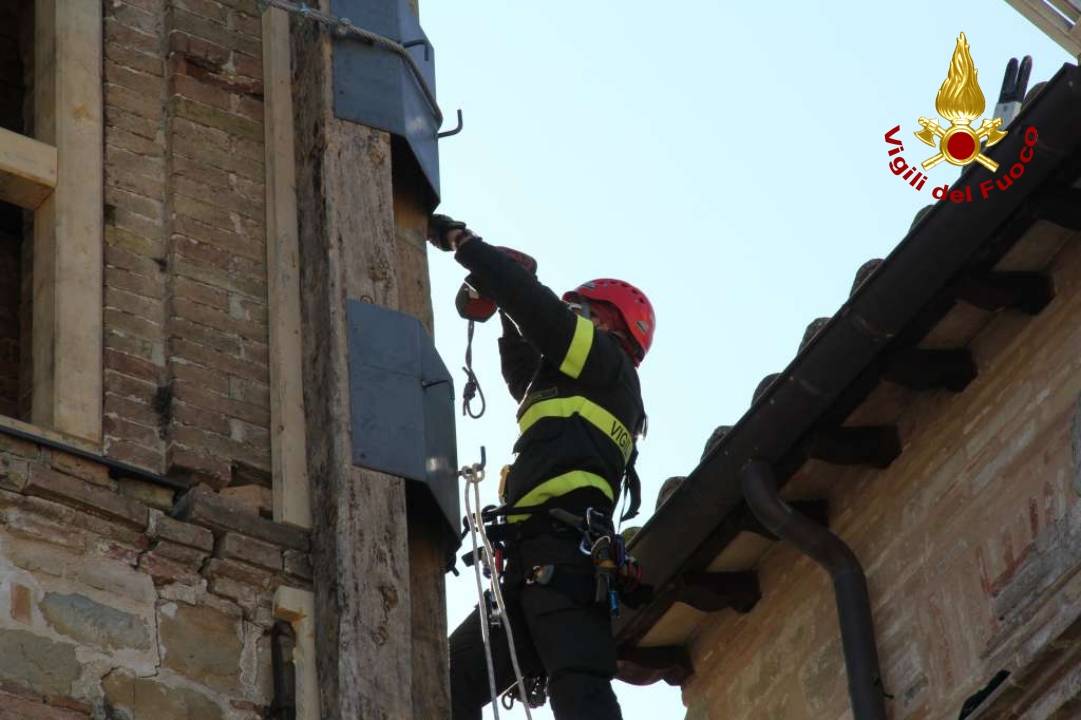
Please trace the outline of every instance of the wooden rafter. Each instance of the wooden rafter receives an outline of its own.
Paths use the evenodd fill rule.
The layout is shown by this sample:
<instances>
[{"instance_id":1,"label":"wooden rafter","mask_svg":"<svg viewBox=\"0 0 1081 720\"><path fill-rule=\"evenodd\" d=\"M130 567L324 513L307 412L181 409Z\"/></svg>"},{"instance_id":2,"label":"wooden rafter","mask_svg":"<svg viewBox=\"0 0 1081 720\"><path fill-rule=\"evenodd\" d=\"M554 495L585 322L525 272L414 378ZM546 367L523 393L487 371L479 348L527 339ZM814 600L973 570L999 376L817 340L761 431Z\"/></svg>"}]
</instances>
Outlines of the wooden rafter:
<instances>
[{"instance_id":1,"label":"wooden rafter","mask_svg":"<svg viewBox=\"0 0 1081 720\"><path fill-rule=\"evenodd\" d=\"M31 210L37 209L54 190L57 183L57 151L55 147L5 129L0 128L0 200Z\"/></svg>"}]
</instances>

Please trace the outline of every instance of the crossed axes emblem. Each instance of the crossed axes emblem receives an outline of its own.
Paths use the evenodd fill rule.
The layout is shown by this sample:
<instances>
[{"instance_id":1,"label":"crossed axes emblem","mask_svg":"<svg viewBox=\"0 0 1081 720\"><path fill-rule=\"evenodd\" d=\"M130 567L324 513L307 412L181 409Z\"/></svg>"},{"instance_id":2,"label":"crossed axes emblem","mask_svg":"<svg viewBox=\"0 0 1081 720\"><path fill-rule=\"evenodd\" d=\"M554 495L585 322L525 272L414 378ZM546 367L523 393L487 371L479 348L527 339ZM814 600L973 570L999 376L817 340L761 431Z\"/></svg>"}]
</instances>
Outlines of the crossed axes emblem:
<instances>
[{"instance_id":1,"label":"crossed axes emblem","mask_svg":"<svg viewBox=\"0 0 1081 720\"><path fill-rule=\"evenodd\" d=\"M962 166L974 161L993 172L997 171L999 164L980 151L980 143L985 140L986 147L993 146L1006 136L1007 132L1000 130L1002 119L998 118L983 121L982 125L975 130L967 123L955 123L944 130L936 120L921 117L917 120L923 129L915 133L916 137L931 147L936 147L936 137L939 152L921 163L924 170L929 170L943 160L955 165ZM950 143L957 135L966 136L968 140L961 140L958 144L965 148L970 149L969 153L959 157L950 151Z\"/></svg>"}]
</instances>

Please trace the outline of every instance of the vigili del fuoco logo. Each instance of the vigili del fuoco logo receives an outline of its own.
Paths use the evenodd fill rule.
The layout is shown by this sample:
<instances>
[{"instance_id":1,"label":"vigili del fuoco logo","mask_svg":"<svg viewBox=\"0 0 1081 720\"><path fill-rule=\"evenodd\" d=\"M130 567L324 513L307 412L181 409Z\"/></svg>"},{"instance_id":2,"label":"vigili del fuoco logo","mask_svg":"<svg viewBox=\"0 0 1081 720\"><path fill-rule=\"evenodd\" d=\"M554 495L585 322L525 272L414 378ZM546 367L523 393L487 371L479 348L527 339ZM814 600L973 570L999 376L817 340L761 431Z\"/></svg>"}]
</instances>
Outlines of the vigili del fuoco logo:
<instances>
[{"instance_id":1,"label":"vigili del fuoco logo","mask_svg":"<svg viewBox=\"0 0 1081 720\"><path fill-rule=\"evenodd\" d=\"M984 114L985 98L978 82L978 73L970 53L967 39L963 31L957 40L946 78L936 95L935 110L950 124L944 127L939 120L920 116L917 121L921 129L914 132L915 137L935 151L920 163L920 171L901 154L905 152L900 124L884 134L885 142L890 146L887 153L891 158L888 165L890 171L917 191L922 191L929 176L925 174L943 161L961 168L975 162L996 175L979 183L975 191L971 185L950 190L948 183L932 188L931 195L938 200L947 200L958 204L988 199L993 193L1006 191L1024 175L1026 165L1032 160L1039 133L1031 126L1024 128L1023 144L1016 161L999 172L1000 164L986 155L983 150L996 145L1008 134L1002 117L986 118L976 126L973 122ZM1010 83L1017 85L1016 60L1012 60L1002 90L1005 97ZM1027 84L1027 65L1022 71L1025 77L1022 85Z\"/></svg>"}]
</instances>

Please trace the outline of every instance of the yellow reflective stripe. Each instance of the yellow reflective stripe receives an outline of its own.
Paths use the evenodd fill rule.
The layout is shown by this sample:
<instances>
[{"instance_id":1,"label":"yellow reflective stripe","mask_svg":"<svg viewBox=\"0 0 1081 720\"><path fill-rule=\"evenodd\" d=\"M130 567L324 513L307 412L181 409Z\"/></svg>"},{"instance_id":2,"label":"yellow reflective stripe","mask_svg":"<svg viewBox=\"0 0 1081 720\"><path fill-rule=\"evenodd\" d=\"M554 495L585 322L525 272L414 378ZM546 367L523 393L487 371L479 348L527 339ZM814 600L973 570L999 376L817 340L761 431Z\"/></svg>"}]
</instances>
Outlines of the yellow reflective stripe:
<instances>
[{"instance_id":1,"label":"yellow reflective stripe","mask_svg":"<svg viewBox=\"0 0 1081 720\"><path fill-rule=\"evenodd\" d=\"M585 471L575 470L550 479L535 487L514 503L513 507L520 507L524 508L538 505L552 498L559 497L575 490L588 487L593 487L602 491L610 501L614 502L614 495L611 485L601 476ZM506 520L510 523L520 522L528 519L529 515L509 515Z\"/></svg>"},{"instance_id":2,"label":"yellow reflective stripe","mask_svg":"<svg viewBox=\"0 0 1081 720\"><path fill-rule=\"evenodd\" d=\"M573 379L577 379L580 375L587 359L593 342L595 329L592 322L578 315L576 328L564 359L559 370Z\"/></svg>"},{"instance_id":3,"label":"yellow reflective stripe","mask_svg":"<svg viewBox=\"0 0 1081 720\"><path fill-rule=\"evenodd\" d=\"M576 414L589 422L614 442L621 453L625 464L628 462L633 449L633 440L629 431L617 418L604 408L582 396L565 397L537 402L530 406L518 421L522 435L539 420L550 417L568 418Z\"/></svg>"}]
</instances>

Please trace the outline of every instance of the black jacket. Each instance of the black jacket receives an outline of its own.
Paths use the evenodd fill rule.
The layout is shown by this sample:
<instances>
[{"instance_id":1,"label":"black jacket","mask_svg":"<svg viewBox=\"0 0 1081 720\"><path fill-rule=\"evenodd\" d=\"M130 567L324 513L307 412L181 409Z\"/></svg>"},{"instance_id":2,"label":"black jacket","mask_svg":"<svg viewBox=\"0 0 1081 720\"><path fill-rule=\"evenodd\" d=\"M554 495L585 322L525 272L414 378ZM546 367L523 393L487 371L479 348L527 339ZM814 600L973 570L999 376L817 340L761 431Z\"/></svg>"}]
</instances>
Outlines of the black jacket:
<instances>
[{"instance_id":1,"label":"black jacket","mask_svg":"<svg viewBox=\"0 0 1081 720\"><path fill-rule=\"evenodd\" d=\"M459 249L455 258L470 271L476 291L493 300L514 323L505 320L500 346L503 375L514 398L520 402L519 422L527 425L514 447L517 457L507 478L504 501L513 506L534 506L538 500L574 511L590 507L610 509L618 494L629 463L633 465L634 440L644 427L645 417L636 368L615 337L599 330L569 309L554 293L506 255L479 239L473 239ZM632 508L637 504L637 478L632 473ZM555 477L567 480L552 484Z\"/></svg>"}]
</instances>

